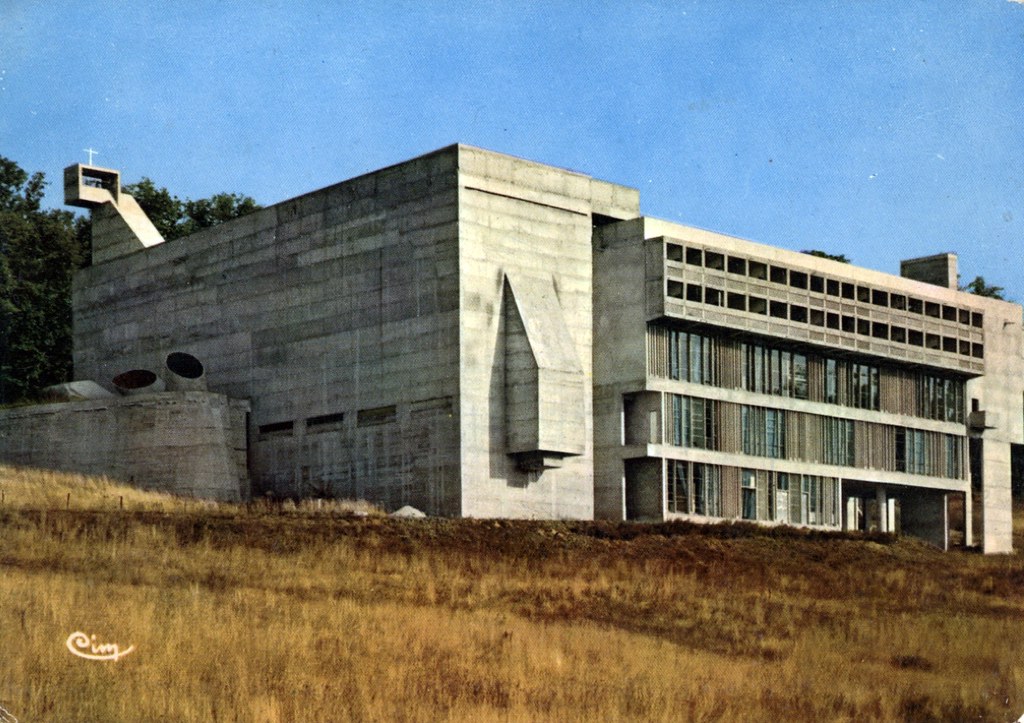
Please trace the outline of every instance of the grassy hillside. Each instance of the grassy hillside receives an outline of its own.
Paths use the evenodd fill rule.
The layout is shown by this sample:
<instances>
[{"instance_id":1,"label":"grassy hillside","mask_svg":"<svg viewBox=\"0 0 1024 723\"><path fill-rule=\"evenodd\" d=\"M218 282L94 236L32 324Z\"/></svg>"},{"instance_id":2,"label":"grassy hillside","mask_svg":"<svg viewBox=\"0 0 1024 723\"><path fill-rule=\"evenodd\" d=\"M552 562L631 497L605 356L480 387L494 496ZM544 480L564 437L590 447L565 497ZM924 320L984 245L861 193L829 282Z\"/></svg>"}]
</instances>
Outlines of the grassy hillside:
<instances>
[{"instance_id":1,"label":"grassy hillside","mask_svg":"<svg viewBox=\"0 0 1024 723\"><path fill-rule=\"evenodd\" d=\"M20 720L171 720L268 721L325 720L1015 720L1024 708L1024 558L940 552L914 541L827 535L747 526L635 525L391 519L377 515L354 516L342 507L294 509L211 505L130 491L100 481L0 470L0 705ZM72 657L64 642L76 630L135 651L113 663ZM29 500L32 486L55 491Z\"/></svg>"}]
</instances>

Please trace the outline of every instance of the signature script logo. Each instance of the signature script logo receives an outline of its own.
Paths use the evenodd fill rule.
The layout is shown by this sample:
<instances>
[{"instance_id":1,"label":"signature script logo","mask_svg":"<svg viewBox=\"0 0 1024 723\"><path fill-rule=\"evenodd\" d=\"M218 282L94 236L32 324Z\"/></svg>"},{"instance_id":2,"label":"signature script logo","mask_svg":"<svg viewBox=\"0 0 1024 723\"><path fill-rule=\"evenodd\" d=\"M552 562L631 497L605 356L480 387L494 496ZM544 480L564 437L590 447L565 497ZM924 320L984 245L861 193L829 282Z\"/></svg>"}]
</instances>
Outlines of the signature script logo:
<instances>
[{"instance_id":1,"label":"signature script logo","mask_svg":"<svg viewBox=\"0 0 1024 723\"><path fill-rule=\"evenodd\" d=\"M121 650L118 644L114 643L109 644L105 643L97 644L95 635L90 636L82 632L76 631L69 636L66 641L67 648L73 655L90 660L104 660L115 661L129 654L136 648L133 644L125 650Z\"/></svg>"}]
</instances>

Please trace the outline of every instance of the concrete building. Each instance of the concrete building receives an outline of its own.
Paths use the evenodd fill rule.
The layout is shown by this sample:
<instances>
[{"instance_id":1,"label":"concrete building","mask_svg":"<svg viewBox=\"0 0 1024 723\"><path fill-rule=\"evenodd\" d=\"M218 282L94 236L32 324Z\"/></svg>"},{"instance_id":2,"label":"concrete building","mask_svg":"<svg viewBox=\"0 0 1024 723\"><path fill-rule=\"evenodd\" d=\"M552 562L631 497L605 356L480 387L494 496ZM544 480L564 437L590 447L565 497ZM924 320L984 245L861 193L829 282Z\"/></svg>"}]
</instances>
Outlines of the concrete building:
<instances>
[{"instance_id":1,"label":"concrete building","mask_svg":"<svg viewBox=\"0 0 1024 723\"><path fill-rule=\"evenodd\" d=\"M116 171L76 165L66 171L66 200L93 209L93 263L75 278L75 377L105 383L126 371L162 370L169 358L201 360L209 393L249 405L245 425L249 480L239 483L239 494L356 497L453 516L643 519L749 519L769 523L907 531L947 547L952 533L991 552L1010 550L1011 447L1024 441L1022 307L956 291L956 258L948 254L905 262L899 277L640 216L638 191L584 175L459 144L268 208L166 244L121 189Z\"/></svg>"}]
</instances>

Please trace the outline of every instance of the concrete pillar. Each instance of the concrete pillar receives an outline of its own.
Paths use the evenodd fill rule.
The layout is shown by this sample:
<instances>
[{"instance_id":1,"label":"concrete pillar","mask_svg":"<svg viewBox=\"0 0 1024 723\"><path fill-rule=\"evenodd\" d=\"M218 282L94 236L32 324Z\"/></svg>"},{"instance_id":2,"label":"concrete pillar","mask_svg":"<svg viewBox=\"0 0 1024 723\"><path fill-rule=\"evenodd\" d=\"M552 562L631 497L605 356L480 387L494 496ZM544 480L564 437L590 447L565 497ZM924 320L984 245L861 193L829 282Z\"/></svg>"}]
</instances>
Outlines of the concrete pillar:
<instances>
[{"instance_id":1,"label":"concrete pillar","mask_svg":"<svg viewBox=\"0 0 1024 723\"><path fill-rule=\"evenodd\" d=\"M987 554L1012 552L1012 515L1010 457L1010 443L986 438L982 442L983 474L982 499L982 551Z\"/></svg>"},{"instance_id":2,"label":"concrete pillar","mask_svg":"<svg viewBox=\"0 0 1024 723\"><path fill-rule=\"evenodd\" d=\"M965 492L964 507L964 546L968 547L974 545L973 534L973 506L974 502L972 492L969 486Z\"/></svg>"},{"instance_id":3,"label":"concrete pillar","mask_svg":"<svg viewBox=\"0 0 1024 723\"><path fill-rule=\"evenodd\" d=\"M887 533L892 531L890 523L890 516L888 510L888 501L886 489L882 486L876 487L876 498L879 518L878 525L879 532Z\"/></svg>"},{"instance_id":4,"label":"concrete pillar","mask_svg":"<svg viewBox=\"0 0 1024 723\"><path fill-rule=\"evenodd\" d=\"M846 508L844 524L844 529L848 531L857 529L858 507L859 498L853 497L849 497L846 501Z\"/></svg>"}]
</instances>

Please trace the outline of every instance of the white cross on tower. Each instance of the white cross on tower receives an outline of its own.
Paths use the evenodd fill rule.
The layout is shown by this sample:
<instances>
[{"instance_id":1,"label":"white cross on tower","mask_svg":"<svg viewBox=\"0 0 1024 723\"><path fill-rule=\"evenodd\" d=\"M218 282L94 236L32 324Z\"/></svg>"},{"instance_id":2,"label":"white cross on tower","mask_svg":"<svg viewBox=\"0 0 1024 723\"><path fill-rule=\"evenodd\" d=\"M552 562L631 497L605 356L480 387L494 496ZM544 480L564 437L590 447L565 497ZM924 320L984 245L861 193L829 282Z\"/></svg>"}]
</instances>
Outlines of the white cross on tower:
<instances>
[{"instance_id":1,"label":"white cross on tower","mask_svg":"<svg viewBox=\"0 0 1024 723\"><path fill-rule=\"evenodd\" d=\"M93 156L100 154L92 148L82 149L89 154L89 159L88 161L89 165L93 165Z\"/></svg>"}]
</instances>

